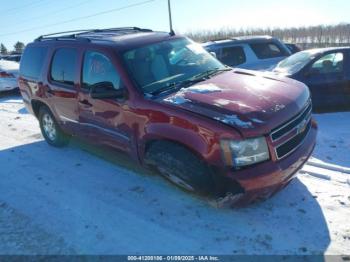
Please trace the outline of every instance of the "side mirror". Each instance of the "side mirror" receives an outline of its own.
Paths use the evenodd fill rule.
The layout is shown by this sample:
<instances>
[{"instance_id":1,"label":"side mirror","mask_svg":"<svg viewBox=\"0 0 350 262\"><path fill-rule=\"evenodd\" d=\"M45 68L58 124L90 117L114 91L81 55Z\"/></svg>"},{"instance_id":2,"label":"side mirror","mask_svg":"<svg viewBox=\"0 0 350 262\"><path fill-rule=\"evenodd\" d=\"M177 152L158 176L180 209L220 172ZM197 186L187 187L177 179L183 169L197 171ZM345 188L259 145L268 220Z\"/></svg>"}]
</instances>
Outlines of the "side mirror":
<instances>
[{"instance_id":1,"label":"side mirror","mask_svg":"<svg viewBox=\"0 0 350 262\"><path fill-rule=\"evenodd\" d=\"M118 89L114 89L113 83L107 81L105 82L100 82L90 86L90 94L91 98L98 99L118 98L122 98L125 97L125 90L124 88Z\"/></svg>"},{"instance_id":2,"label":"side mirror","mask_svg":"<svg viewBox=\"0 0 350 262\"><path fill-rule=\"evenodd\" d=\"M217 58L217 56L215 52L209 52L213 57Z\"/></svg>"}]
</instances>

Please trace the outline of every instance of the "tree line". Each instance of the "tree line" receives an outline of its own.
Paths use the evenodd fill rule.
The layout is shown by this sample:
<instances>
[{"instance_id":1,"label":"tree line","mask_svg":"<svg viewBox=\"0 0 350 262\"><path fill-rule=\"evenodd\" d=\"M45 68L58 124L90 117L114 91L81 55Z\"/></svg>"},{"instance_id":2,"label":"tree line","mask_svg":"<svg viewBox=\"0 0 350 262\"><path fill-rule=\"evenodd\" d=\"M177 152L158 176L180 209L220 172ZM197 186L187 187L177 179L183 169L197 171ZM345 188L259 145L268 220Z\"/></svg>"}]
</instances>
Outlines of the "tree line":
<instances>
[{"instance_id":1,"label":"tree line","mask_svg":"<svg viewBox=\"0 0 350 262\"><path fill-rule=\"evenodd\" d=\"M350 45L350 24L340 24L336 25L323 25L303 27L281 28L252 28L242 29L224 28L216 30L203 30L187 32L186 35L198 42L205 42L213 40L227 39L239 36L260 35L268 35L276 37L287 43L294 43L298 45L303 49L312 48L336 46L343 46Z\"/></svg>"},{"instance_id":2,"label":"tree line","mask_svg":"<svg viewBox=\"0 0 350 262\"><path fill-rule=\"evenodd\" d=\"M13 47L14 47L14 49L13 51L9 51L6 46L2 43L0 43L0 54L2 55L6 55L15 53L19 54L17 53L22 53L25 47L25 44L23 42L17 41Z\"/></svg>"},{"instance_id":3,"label":"tree line","mask_svg":"<svg viewBox=\"0 0 350 262\"><path fill-rule=\"evenodd\" d=\"M241 29L225 28L214 30L205 30L191 31L184 34L198 42L205 42L233 38L239 36L262 35L269 35L280 39L285 42L296 44L303 49L336 46L345 46L350 45L350 24L340 24L336 25L323 25L303 27L281 28L251 28ZM3 43L0 44L0 54L3 55L14 53L22 53L24 49L25 45L23 42L17 41L14 46L14 50L10 52Z\"/></svg>"}]
</instances>

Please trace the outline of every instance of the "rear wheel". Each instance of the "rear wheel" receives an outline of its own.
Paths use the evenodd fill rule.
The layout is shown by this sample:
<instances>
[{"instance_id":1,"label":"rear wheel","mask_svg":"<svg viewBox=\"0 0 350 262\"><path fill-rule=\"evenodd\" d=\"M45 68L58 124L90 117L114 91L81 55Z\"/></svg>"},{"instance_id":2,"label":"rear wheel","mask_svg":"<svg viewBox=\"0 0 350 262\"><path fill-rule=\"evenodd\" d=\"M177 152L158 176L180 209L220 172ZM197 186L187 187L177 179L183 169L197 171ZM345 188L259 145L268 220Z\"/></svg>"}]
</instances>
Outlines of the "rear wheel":
<instances>
[{"instance_id":1,"label":"rear wheel","mask_svg":"<svg viewBox=\"0 0 350 262\"><path fill-rule=\"evenodd\" d=\"M55 120L54 116L51 112L46 106L41 106L39 112L39 120L41 131L46 141L51 145L57 147L61 147L67 145L69 141L69 136L65 134L64 133L60 128Z\"/></svg>"},{"instance_id":2,"label":"rear wheel","mask_svg":"<svg viewBox=\"0 0 350 262\"><path fill-rule=\"evenodd\" d=\"M209 167L200 159L189 150L186 148L178 144L166 141L158 141L151 144L146 153L145 160L146 164L156 169L164 176L173 183L186 190L204 194L207 195L213 193L214 183L212 180L211 171Z\"/></svg>"}]
</instances>

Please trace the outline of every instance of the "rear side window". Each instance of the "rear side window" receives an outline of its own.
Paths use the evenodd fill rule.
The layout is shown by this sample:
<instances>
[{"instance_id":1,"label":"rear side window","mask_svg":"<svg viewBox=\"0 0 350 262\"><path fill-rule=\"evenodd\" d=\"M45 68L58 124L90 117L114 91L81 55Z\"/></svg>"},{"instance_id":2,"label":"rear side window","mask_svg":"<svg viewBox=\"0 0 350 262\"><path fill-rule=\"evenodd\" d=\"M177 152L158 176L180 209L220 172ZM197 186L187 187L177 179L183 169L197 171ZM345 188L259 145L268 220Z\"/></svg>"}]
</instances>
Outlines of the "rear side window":
<instances>
[{"instance_id":1,"label":"rear side window","mask_svg":"<svg viewBox=\"0 0 350 262\"><path fill-rule=\"evenodd\" d=\"M221 62L227 65L232 66L236 66L242 64L246 62L246 58L243 47L239 46L234 46L236 47L228 47L222 48L221 54L218 57Z\"/></svg>"},{"instance_id":2,"label":"rear side window","mask_svg":"<svg viewBox=\"0 0 350 262\"><path fill-rule=\"evenodd\" d=\"M78 58L77 50L72 48L61 48L56 51L53 58L51 68L51 79L56 82L64 84L73 86L74 84L75 74L77 62L77 56Z\"/></svg>"},{"instance_id":3,"label":"rear side window","mask_svg":"<svg viewBox=\"0 0 350 262\"><path fill-rule=\"evenodd\" d=\"M270 43L258 43L250 44L250 46L255 54L259 59L265 59L279 57L287 55L278 45L272 42L268 42Z\"/></svg>"},{"instance_id":4,"label":"rear side window","mask_svg":"<svg viewBox=\"0 0 350 262\"><path fill-rule=\"evenodd\" d=\"M20 73L22 76L36 79L39 78L48 50L48 48L46 47L27 47L25 50L21 60L20 69Z\"/></svg>"}]
</instances>

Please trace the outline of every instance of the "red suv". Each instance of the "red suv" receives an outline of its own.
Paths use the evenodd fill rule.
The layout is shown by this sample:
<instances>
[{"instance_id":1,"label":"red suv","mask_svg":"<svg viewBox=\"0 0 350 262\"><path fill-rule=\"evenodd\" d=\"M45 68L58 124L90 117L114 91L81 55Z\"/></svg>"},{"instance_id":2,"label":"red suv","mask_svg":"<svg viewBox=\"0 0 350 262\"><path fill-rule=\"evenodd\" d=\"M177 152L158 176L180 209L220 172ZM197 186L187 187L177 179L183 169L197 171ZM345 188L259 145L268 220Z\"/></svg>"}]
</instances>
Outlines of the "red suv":
<instances>
[{"instance_id":1,"label":"red suv","mask_svg":"<svg viewBox=\"0 0 350 262\"><path fill-rule=\"evenodd\" d=\"M267 198L287 184L310 156L315 144L317 127L311 116L311 104L309 90L304 84L287 78L239 69L235 70L222 64L197 44L185 37L133 27L98 30L90 30L42 36L26 47L21 61L19 83L25 106L38 118L43 136L51 146L64 146L71 136L78 136L94 143L107 145L125 151L137 162L156 169L168 179L185 189L222 198L232 204L245 204L257 199Z\"/></svg>"}]
</instances>

